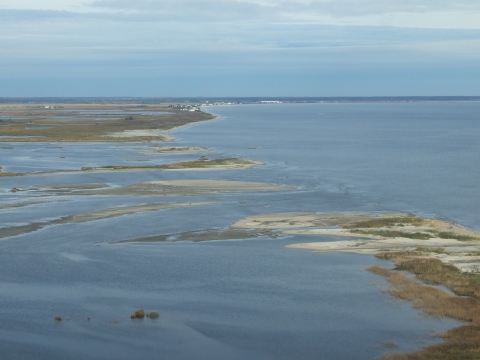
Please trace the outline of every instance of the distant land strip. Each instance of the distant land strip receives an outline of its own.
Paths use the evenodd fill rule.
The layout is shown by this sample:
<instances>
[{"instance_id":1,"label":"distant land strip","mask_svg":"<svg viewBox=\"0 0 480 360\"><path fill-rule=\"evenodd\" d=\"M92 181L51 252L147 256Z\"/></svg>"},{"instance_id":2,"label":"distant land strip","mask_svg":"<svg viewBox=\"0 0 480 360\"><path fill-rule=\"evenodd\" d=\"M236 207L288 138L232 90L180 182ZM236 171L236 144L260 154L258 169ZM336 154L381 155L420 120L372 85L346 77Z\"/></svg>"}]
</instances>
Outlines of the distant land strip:
<instances>
[{"instance_id":1,"label":"distant land strip","mask_svg":"<svg viewBox=\"0 0 480 360\"><path fill-rule=\"evenodd\" d=\"M263 101L276 101L292 103L338 102L418 102L459 101L480 101L480 96L379 96L365 97L359 96L343 97L339 96L335 97L270 97L265 97L0 97L0 104L45 104L49 103L66 104L149 104L176 103L196 103L211 104L216 102L256 103L260 103Z\"/></svg>"}]
</instances>

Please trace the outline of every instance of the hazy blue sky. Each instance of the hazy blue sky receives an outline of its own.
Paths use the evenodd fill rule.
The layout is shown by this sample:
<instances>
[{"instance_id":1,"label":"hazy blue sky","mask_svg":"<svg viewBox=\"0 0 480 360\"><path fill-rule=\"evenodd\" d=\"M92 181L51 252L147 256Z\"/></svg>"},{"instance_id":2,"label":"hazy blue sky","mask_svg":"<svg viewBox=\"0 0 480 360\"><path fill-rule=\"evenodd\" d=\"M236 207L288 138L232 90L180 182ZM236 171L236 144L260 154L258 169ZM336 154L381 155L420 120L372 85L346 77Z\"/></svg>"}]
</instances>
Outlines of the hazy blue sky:
<instances>
[{"instance_id":1,"label":"hazy blue sky","mask_svg":"<svg viewBox=\"0 0 480 360\"><path fill-rule=\"evenodd\" d=\"M480 0L160 0L0 0L0 96L350 96L403 95L480 95Z\"/></svg>"}]
</instances>

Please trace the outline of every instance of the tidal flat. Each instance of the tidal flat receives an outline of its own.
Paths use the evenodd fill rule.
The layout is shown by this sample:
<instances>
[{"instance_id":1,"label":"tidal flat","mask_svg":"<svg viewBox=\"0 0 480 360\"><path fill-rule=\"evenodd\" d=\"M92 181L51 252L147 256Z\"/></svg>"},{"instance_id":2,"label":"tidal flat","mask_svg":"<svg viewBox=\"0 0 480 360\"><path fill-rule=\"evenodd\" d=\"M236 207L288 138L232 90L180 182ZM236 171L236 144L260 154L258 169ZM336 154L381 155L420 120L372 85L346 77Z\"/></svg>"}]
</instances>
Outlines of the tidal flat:
<instances>
[{"instance_id":1,"label":"tidal flat","mask_svg":"<svg viewBox=\"0 0 480 360\"><path fill-rule=\"evenodd\" d=\"M0 347L5 358L137 358L206 359L219 358L285 359L338 358L348 359L399 358L428 358L429 354L474 354L477 349L477 267L480 259L475 195L468 191L477 180L473 168L462 179L453 175L461 163L464 174L476 149L477 127L472 127L478 108L469 104L327 104L244 106L213 108L223 120L169 130L159 123L171 115L168 107L134 104L101 108L39 109L36 119L25 120L26 114L12 104L0 125L15 121L42 122L43 111L58 111L53 117L65 129L107 126L84 142L70 134L58 141L46 133L55 129L50 123L23 124L25 132L2 134L2 172L23 176L1 176L0 234L2 290ZM130 317L139 309L158 311L158 319ZM465 144L462 152L445 150L445 144ZM74 126L66 119L75 111ZM129 125L113 129L113 122Z\"/></svg>"}]
</instances>

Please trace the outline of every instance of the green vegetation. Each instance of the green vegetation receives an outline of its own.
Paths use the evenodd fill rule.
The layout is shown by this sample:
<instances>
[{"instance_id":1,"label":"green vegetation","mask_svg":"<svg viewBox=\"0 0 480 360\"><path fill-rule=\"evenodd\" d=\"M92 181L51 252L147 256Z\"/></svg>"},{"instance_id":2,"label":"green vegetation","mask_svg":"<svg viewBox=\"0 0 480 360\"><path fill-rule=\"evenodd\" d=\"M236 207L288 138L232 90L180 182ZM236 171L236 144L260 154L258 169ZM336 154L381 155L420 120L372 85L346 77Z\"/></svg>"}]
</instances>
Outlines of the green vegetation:
<instances>
[{"instance_id":1,"label":"green vegetation","mask_svg":"<svg viewBox=\"0 0 480 360\"><path fill-rule=\"evenodd\" d=\"M443 232L432 229L425 229L424 232L413 232L397 230L377 229L380 227L389 227L393 226L402 227L406 224L397 223L401 218L389 218L384 219L377 219L359 222L342 227L350 230L353 233L365 235L371 235L383 237L388 237L392 238L397 237L407 238L421 240L426 240L437 237L444 239L452 239L460 241L469 241L480 240L480 238L468 235L465 235L453 232ZM407 224L409 225L420 226L424 220L420 218L412 217L408 217Z\"/></svg>"},{"instance_id":2,"label":"green vegetation","mask_svg":"<svg viewBox=\"0 0 480 360\"><path fill-rule=\"evenodd\" d=\"M473 251L471 252L470 252L464 255L469 256L480 256L480 251Z\"/></svg>"},{"instance_id":3,"label":"green vegetation","mask_svg":"<svg viewBox=\"0 0 480 360\"><path fill-rule=\"evenodd\" d=\"M381 217L369 220L356 222L351 224L341 226L346 229L365 228L376 228L398 226L403 226L407 225L416 226L420 226L424 223L424 219L416 216L410 215L405 216L397 217Z\"/></svg>"},{"instance_id":4,"label":"green vegetation","mask_svg":"<svg viewBox=\"0 0 480 360\"><path fill-rule=\"evenodd\" d=\"M433 258L423 258L421 252L393 252L391 253L378 253L376 257L393 261L397 266L397 270L405 270L414 274L420 279L430 284L443 285L449 288L457 295L464 296L480 297L480 276L475 274L463 272L456 268L455 266L442 263L440 260Z\"/></svg>"},{"instance_id":5,"label":"green vegetation","mask_svg":"<svg viewBox=\"0 0 480 360\"><path fill-rule=\"evenodd\" d=\"M391 237L389 238L400 237L420 240L427 240L431 238L431 234L419 232L415 232L413 233L394 230L369 230L357 229L353 229L349 231L357 234L367 235L371 235L383 237Z\"/></svg>"},{"instance_id":6,"label":"green vegetation","mask_svg":"<svg viewBox=\"0 0 480 360\"><path fill-rule=\"evenodd\" d=\"M444 239L453 239L461 241L467 241L480 240L478 237L476 237L465 235L455 233L451 232L434 232L437 237Z\"/></svg>"},{"instance_id":7,"label":"green vegetation","mask_svg":"<svg viewBox=\"0 0 480 360\"><path fill-rule=\"evenodd\" d=\"M425 247L418 245L416 247L416 251L427 253L446 254L448 254L447 253L444 248Z\"/></svg>"}]
</instances>

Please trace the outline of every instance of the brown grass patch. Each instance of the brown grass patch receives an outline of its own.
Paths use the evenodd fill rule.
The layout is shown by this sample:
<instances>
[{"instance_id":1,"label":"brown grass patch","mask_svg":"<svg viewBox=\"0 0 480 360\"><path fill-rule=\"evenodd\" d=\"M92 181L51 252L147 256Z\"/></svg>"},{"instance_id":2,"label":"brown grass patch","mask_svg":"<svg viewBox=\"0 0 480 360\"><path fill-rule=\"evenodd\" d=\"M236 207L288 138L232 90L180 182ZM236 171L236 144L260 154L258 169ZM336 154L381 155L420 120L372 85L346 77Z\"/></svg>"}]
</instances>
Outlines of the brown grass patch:
<instances>
[{"instance_id":1,"label":"brown grass patch","mask_svg":"<svg viewBox=\"0 0 480 360\"><path fill-rule=\"evenodd\" d=\"M393 287L387 291L394 296L401 299L411 301L415 307L428 315L438 317L448 317L469 323L469 324L447 331L443 336L445 343L428 347L419 351L406 354L391 354L383 356L382 359L387 360L454 359L480 359L480 310L479 289L480 279L478 275L463 273L451 265L447 265L436 259L422 257L422 253L416 252L378 253L379 258L392 260L397 266L395 271L376 266L370 266L367 270L387 278L388 281ZM406 270L412 272L420 279L432 284L441 284L452 290L455 295L432 286L426 285L415 279L409 278L397 270Z\"/></svg>"},{"instance_id":2,"label":"brown grass patch","mask_svg":"<svg viewBox=\"0 0 480 360\"><path fill-rule=\"evenodd\" d=\"M427 283L437 285L444 285L457 295L462 296L470 296L476 298L480 298L480 276L472 273L463 272L452 265L444 264L440 260L433 258L426 258L424 254L417 252L392 252L390 253L378 253L376 257L393 261L396 265L398 270L406 270L416 275L416 277Z\"/></svg>"},{"instance_id":3,"label":"brown grass patch","mask_svg":"<svg viewBox=\"0 0 480 360\"><path fill-rule=\"evenodd\" d=\"M104 142L153 141L162 140L162 136L154 137L134 137L128 138L104 137L103 134L122 132L128 130L145 130L154 129L166 130L196 122L213 119L213 115L201 112L177 111L162 105L143 106L141 110L153 112L158 111L167 112L171 114L157 115L134 115L131 120L121 119L122 115L109 114L101 115L82 115L78 111L86 110L105 111L126 110L135 108L135 104L117 106L97 104L92 104L87 106L77 105L70 105L56 109L47 110L25 107L10 114L6 110L1 113L5 116L11 115L13 119L18 118L23 120L4 120L0 124L2 134L5 138L0 139L0 142L52 142L57 141L74 142L89 141ZM69 117L71 120L59 120L55 117ZM99 117L108 119L105 120L94 120ZM65 113L65 108L71 111Z\"/></svg>"}]
</instances>

